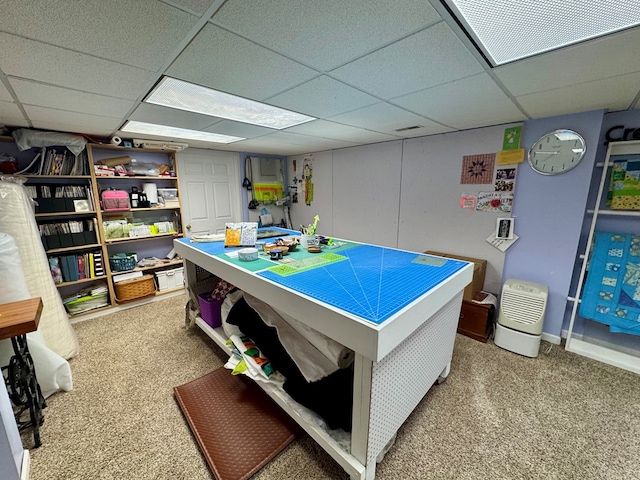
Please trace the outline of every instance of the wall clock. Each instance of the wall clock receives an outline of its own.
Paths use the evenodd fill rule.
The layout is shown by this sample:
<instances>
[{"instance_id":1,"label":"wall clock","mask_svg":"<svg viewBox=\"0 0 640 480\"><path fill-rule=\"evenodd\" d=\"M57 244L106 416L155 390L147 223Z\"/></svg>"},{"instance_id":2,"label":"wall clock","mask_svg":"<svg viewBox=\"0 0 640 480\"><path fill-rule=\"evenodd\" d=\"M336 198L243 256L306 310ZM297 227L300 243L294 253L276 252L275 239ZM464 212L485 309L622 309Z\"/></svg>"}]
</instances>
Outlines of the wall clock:
<instances>
[{"instance_id":1,"label":"wall clock","mask_svg":"<svg viewBox=\"0 0 640 480\"><path fill-rule=\"evenodd\" d=\"M554 175L564 173L576 167L580 162L586 152L586 143L583 137L579 134L571 130L561 129L543 135L538 141L534 143L528 153L528 161L535 172L545 175Z\"/></svg>"}]
</instances>

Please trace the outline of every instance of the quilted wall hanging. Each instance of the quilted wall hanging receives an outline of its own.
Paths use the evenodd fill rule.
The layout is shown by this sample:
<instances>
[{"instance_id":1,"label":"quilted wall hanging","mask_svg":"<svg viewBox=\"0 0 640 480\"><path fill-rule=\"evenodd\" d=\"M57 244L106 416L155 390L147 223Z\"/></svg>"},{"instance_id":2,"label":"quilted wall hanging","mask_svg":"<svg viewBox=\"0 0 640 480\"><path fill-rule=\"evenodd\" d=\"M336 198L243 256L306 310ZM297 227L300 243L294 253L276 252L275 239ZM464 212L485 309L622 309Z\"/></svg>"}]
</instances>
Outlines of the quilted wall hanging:
<instances>
[{"instance_id":1,"label":"quilted wall hanging","mask_svg":"<svg viewBox=\"0 0 640 480\"><path fill-rule=\"evenodd\" d=\"M598 232L596 237L580 309L580 316L608 325L611 332L640 335L640 235L616 233Z\"/></svg>"},{"instance_id":2,"label":"quilted wall hanging","mask_svg":"<svg viewBox=\"0 0 640 480\"><path fill-rule=\"evenodd\" d=\"M462 170L460 184L489 184L493 183L493 176L495 161L495 153L489 154L468 155L463 156Z\"/></svg>"}]
</instances>

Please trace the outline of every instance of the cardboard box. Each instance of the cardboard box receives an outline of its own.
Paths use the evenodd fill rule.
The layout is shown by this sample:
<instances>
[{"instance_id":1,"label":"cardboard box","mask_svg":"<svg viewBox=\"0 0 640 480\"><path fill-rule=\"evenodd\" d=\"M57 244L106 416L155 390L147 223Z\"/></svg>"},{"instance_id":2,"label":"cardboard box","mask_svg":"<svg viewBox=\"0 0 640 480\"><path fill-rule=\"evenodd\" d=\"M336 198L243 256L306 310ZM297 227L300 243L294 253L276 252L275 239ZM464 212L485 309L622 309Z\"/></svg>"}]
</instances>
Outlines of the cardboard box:
<instances>
[{"instance_id":1,"label":"cardboard box","mask_svg":"<svg viewBox=\"0 0 640 480\"><path fill-rule=\"evenodd\" d=\"M431 251L427 251L423 253L432 255L461 260L474 263L474 268L472 281L464 290L463 299L469 301L473 299L477 292L483 290L486 271L487 261L485 260L439 252Z\"/></svg>"}]
</instances>

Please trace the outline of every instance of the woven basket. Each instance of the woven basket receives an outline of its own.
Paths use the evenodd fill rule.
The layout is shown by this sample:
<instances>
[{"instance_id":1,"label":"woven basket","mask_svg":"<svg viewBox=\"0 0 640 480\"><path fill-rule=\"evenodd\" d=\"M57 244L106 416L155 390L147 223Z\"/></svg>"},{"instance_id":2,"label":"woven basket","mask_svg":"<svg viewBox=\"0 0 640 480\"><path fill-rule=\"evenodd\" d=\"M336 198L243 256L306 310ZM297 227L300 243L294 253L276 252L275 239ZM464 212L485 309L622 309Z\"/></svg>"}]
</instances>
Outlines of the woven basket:
<instances>
[{"instance_id":1,"label":"woven basket","mask_svg":"<svg viewBox=\"0 0 640 480\"><path fill-rule=\"evenodd\" d=\"M155 284L153 275L146 274L141 277L122 281L114 284L116 296L116 301L119 303L138 299L155 294Z\"/></svg>"},{"instance_id":2,"label":"woven basket","mask_svg":"<svg viewBox=\"0 0 640 480\"><path fill-rule=\"evenodd\" d=\"M111 270L115 272L119 272L133 270L136 266L136 261L135 254L131 253L119 253L121 254L110 255L109 259Z\"/></svg>"}]
</instances>

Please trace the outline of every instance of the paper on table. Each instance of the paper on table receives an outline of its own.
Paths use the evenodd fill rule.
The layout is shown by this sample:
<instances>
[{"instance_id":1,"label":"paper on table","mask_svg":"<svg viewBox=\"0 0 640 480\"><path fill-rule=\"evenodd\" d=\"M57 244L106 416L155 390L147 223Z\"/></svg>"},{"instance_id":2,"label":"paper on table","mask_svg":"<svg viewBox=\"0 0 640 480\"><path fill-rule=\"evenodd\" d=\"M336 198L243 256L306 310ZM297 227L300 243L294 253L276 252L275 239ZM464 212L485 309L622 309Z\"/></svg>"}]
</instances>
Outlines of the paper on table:
<instances>
[{"instance_id":1,"label":"paper on table","mask_svg":"<svg viewBox=\"0 0 640 480\"><path fill-rule=\"evenodd\" d=\"M494 231L486 240L490 244L504 253L519 237L514 233L512 239L497 239Z\"/></svg>"}]
</instances>

